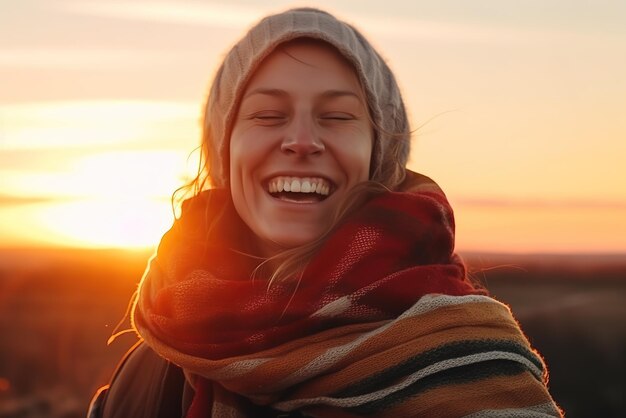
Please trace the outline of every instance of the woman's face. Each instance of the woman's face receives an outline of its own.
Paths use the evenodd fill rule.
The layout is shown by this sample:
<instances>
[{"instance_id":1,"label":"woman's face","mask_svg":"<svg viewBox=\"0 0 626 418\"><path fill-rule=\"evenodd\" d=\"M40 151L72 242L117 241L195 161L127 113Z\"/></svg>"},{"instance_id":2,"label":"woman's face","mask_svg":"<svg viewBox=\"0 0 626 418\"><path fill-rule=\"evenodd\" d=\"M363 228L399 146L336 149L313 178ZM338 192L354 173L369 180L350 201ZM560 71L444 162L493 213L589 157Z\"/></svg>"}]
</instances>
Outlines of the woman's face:
<instances>
[{"instance_id":1,"label":"woman's face","mask_svg":"<svg viewBox=\"0 0 626 418\"><path fill-rule=\"evenodd\" d=\"M322 43L297 43L286 45L275 51L262 62L245 89L232 132L230 143L230 182L232 198L237 212L257 237L263 251L269 256L281 249L296 247L313 241L329 228L332 221L332 214L352 187L361 182L368 180L373 138L365 98L354 70L334 49Z\"/></svg>"}]
</instances>

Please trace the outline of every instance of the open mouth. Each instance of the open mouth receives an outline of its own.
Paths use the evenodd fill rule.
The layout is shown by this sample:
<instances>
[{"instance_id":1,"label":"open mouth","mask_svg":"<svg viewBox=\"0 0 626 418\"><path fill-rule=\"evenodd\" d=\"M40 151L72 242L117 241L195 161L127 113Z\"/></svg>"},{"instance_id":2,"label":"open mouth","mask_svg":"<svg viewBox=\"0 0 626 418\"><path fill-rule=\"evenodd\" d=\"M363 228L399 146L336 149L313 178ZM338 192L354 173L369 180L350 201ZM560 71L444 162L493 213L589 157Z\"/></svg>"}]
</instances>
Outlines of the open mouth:
<instances>
[{"instance_id":1,"label":"open mouth","mask_svg":"<svg viewBox=\"0 0 626 418\"><path fill-rule=\"evenodd\" d=\"M272 178L267 183L267 188L270 195L280 200L297 203L314 203L323 201L333 192L331 183L325 179L317 177L293 177L281 176Z\"/></svg>"}]
</instances>

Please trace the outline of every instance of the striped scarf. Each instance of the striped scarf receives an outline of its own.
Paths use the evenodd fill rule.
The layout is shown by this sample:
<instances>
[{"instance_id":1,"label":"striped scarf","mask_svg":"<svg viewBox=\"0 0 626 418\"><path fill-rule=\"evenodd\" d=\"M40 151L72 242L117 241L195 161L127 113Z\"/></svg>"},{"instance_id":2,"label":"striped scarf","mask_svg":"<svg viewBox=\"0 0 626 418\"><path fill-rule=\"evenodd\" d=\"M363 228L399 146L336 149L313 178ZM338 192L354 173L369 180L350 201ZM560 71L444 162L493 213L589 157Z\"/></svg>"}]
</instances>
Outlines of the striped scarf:
<instances>
[{"instance_id":1,"label":"striped scarf","mask_svg":"<svg viewBox=\"0 0 626 418\"><path fill-rule=\"evenodd\" d=\"M213 190L188 201L183 207L183 215L164 237L141 284L133 313L133 324L142 337L158 354L183 367L196 393L188 413L189 418L257 416L259 405L279 411L319 417L379 416L384 417L489 417L493 416L534 417L561 416L546 388L547 374L542 360L532 349L506 306L486 296L468 282L463 264L454 253L454 224L452 211L443 193L430 179L412 173L399 192L390 192L374 197L338 226L308 265L299 281L268 286L265 280L249 278L256 262L237 251L241 224L229 205L228 191ZM217 227L208 229L207 216L226 206L225 215Z\"/></svg>"}]
</instances>

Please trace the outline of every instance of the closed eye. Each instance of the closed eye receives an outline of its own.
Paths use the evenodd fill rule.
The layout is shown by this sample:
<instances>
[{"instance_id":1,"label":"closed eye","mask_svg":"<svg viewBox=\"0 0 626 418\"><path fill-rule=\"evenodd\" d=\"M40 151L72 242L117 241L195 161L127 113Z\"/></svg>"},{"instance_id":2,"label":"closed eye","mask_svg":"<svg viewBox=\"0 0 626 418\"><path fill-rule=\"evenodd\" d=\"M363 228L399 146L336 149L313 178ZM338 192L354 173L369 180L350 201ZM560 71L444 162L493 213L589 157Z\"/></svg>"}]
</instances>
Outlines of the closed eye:
<instances>
[{"instance_id":1,"label":"closed eye","mask_svg":"<svg viewBox=\"0 0 626 418\"><path fill-rule=\"evenodd\" d=\"M320 119L325 120L331 120L346 121L355 119L356 118L352 115L347 113L339 112L332 112L334 113L329 113L321 115Z\"/></svg>"},{"instance_id":2,"label":"closed eye","mask_svg":"<svg viewBox=\"0 0 626 418\"><path fill-rule=\"evenodd\" d=\"M279 112L257 112L259 113L252 114L249 118L264 126L271 126L276 125L282 123L287 119L285 115Z\"/></svg>"}]
</instances>

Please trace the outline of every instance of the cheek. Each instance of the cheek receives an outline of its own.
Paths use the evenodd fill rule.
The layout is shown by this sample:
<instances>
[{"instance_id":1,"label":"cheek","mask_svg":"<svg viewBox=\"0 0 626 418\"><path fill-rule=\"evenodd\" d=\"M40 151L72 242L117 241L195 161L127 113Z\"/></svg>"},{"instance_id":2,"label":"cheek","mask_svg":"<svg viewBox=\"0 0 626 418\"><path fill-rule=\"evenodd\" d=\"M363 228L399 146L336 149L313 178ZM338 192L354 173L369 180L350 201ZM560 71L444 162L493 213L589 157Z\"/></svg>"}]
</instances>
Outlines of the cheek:
<instances>
[{"instance_id":1,"label":"cheek","mask_svg":"<svg viewBox=\"0 0 626 418\"><path fill-rule=\"evenodd\" d=\"M249 156L244 152L244 148L245 139L238 135L236 131L233 131L233 135L231 136L229 152L230 172L230 186L231 196L237 210L242 217L244 217L241 211L246 206L245 185L246 168L249 164L248 159Z\"/></svg>"},{"instance_id":2,"label":"cheek","mask_svg":"<svg viewBox=\"0 0 626 418\"><path fill-rule=\"evenodd\" d=\"M234 130L231 136L229 146L229 159L231 170L231 174L235 173L240 169L238 169L245 161L245 154L243 151L245 139L241 134Z\"/></svg>"},{"instance_id":3,"label":"cheek","mask_svg":"<svg viewBox=\"0 0 626 418\"><path fill-rule=\"evenodd\" d=\"M252 222L252 214L255 213L255 209L258 204L259 194L259 185L258 170L267 158L268 146L259 133L252 130L242 130L234 129L230 142L230 186L231 196L237 211L242 218L247 223Z\"/></svg>"},{"instance_id":4,"label":"cheek","mask_svg":"<svg viewBox=\"0 0 626 418\"><path fill-rule=\"evenodd\" d=\"M370 169L373 144L373 140L366 130L360 129L356 135L350 136L349 140L344 140L340 142L337 150L337 154L340 159L340 163L350 180L354 182L360 182L369 180Z\"/></svg>"},{"instance_id":5,"label":"cheek","mask_svg":"<svg viewBox=\"0 0 626 418\"><path fill-rule=\"evenodd\" d=\"M233 131L233 135L231 136L229 153L231 182L243 180L241 176L245 176L260 159L260 153L258 149L257 150L259 141L251 141L249 137L251 135L240 134L236 131Z\"/></svg>"}]
</instances>

